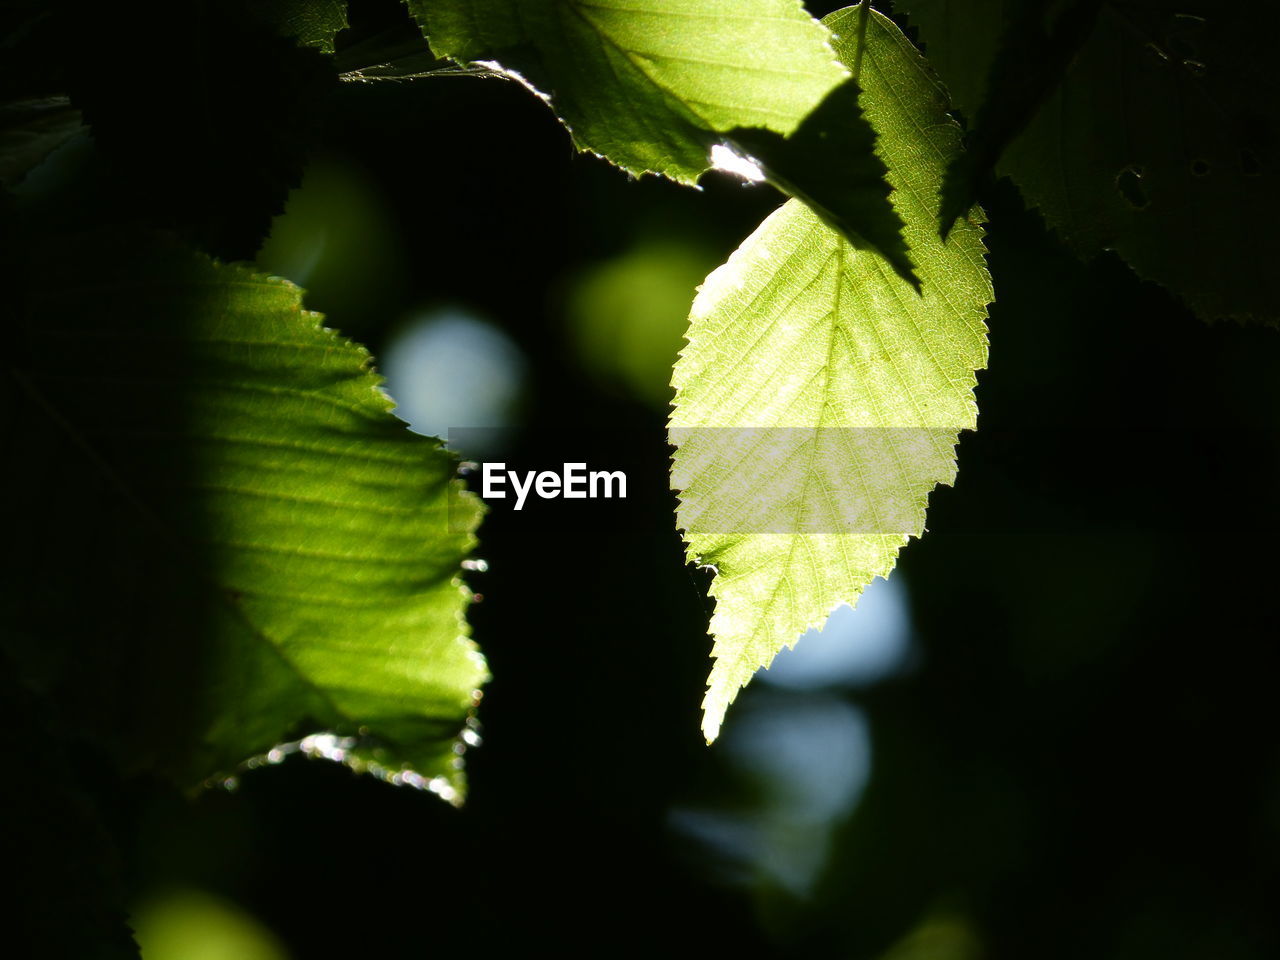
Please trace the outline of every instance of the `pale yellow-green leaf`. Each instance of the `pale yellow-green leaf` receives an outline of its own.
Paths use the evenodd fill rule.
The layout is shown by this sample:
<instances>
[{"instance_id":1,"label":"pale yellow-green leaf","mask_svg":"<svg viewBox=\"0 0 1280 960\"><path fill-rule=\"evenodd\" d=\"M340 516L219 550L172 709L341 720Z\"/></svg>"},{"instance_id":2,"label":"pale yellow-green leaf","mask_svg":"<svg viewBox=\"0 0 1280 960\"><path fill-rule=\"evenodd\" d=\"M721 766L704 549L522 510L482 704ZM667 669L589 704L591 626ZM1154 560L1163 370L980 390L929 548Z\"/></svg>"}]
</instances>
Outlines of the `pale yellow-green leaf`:
<instances>
[{"instance_id":1,"label":"pale yellow-green leaf","mask_svg":"<svg viewBox=\"0 0 1280 960\"><path fill-rule=\"evenodd\" d=\"M885 162L923 291L919 297L875 251L857 250L794 199L778 210L705 282L693 306L686 346L675 368L671 439L676 446L671 483L680 493L678 518L691 560L714 567L713 668L704 705L706 738L715 739L728 706L754 673L842 602L854 603L870 579L888 575L908 537L921 535L929 491L955 477L955 445L960 431L976 426L975 373L986 364L986 306L993 299L976 208L944 244L937 235L938 191L948 163L960 148L960 129L948 118L946 95L918 52L888 18L872 13L861 69L862 104L878 135L877 150ZM853 8L828 17L840 59L851 65L856 54Z\"/></svg>"}]
</instances>

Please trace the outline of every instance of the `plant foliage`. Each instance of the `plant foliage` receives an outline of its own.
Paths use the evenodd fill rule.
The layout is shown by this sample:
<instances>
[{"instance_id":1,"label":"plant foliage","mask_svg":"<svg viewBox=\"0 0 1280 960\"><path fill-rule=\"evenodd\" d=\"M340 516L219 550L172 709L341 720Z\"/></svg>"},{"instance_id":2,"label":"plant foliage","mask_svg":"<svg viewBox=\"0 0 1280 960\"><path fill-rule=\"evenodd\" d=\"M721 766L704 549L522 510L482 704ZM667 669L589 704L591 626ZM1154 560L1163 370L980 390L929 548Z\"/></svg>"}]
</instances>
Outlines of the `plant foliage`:
<instances>
[{"instance_id":1,"label":"plant foliage","mask_svg":"<svg viewBox=\"0 0 1280 960\"><path fill-rule=\"evenodd\" d=\"M633 174L658 173L691 185L711 166L711 148L725 143L758 160L765 174L783 191L813 201L853 242L882 251L902 276L914 279L897 218L887 202L883 168L869 148L875 136L855 106L858 89L832 51L830 34L794 0L650 0L640 3L543 0L519 4L509 0L410 1L409 5L436 53L463 62L491 62L530 85L558 111L580 149L594 151ZM794 133L802 142L793 146L785 139Z\"/></svg>"},{"instance_id":2,"label":"plant foliage","mask_svg":"<svg viewBox=\"0 0 1280 960\"><path fill-rule=\"evenodd\" d=\"M924 290L919 296L874 252L857 249L796 200L773 214L703 285L693 306L687 345L674 369L673 484L682 492L678 516L692 561L715 568L714 665L704 706L706 739L715 739L728 704L761 666L842 603L853 603L874 576L887 576L907 538L921 534L929 490L954 478L957 432L975 426L974 376L986 363L985 308L992 298L976 209L946 244L937 236L938 192L947 164L959 151L960 129L948 119L945 93L911 44L888 18L873 13L861 66L864 109L874 128ZM846 64L856 56L853 10L829 18Z\"/></svg>"},{"instance_id":3,"label":"plant foliage","mask_svg":"<svg viewBox=\"0 0 1280 960\"><path fill-rule=\"evenodd\" d=\"M1275 272L1258 259L1265 248L1259 233L1280 211L1274 160L1274 91L1272 41L1280 24L1280 12L1270 3L1161 2L1138 4L1065 4L978 0L957 17L948 0L909 0L897 5L919 29L928 56L953 95L956 106L975 121L982 162L1014 180L1026 200L1083 257L1113 248L1142 276L1171 288L1202 317L1274 322L1280 318L1280 295ZM963 165L955 171L957 204L966 193L976 172Z\"/></svg>"},{"instance_id":4,"label":"plant foliage","mask_svg":"<svg viewBox=\"0 0 1280 960\"><path fill-rule=\"evenodd\" d=\"M7 647L30 681L53 694L86 740L102 734L123 769L156 771L189 788L286 739L327 730L357 740L342 753L351 762L395 774L407 771L450 797L462 791L453 749L486 674L463 620L468 594L458 578L481 512L472 495L454 491L453 459L435 442L412 434L391 415L366 351L321 326L320 317L303 309L298 288L145 235L107 233L71 238L35 257L23 360L6 377L4 432L12 457L5 479L5 501L26 505L9 530L16 548L5 552ZM75 584L79 602L68 603L64 584Z\"/></svg>"},{"instance_id":5,"label":"plant foliage","mask_svg":"<svg viewBox=\"0 0 1280 960\"><path fill-rule=\"evenodd\" d=\"M1264 233L1280 211L1275 164L1274 4L1096 0L896 1L893 20L864 2L816 20L800 0L404 0L396 27L360 36L368 8L344 0L187 3L18 0L0 13L0 264L10 357L0 378L6 544L0 552L0 706L32 788L6 788L14 822L49 821L11 861L30 883L35 941L84 956L130 956L115 844L138 782L195 791L297 748L461 802L464 755L487 670L465 618L473 596L462 579L483 512L441 441L414 434L394 416L369 352L305 308L301 288L248 266L299 179L336 98L440 76L477 75L522 83L554 110L575 145L625 172L697 187L724 159L788 197L698 289L672 374L670 483L689 562L711 569L713 663L703 706L703 735L714 741L737 693L783 649L893 568L905 543L922 534L931 491L956 479L959 435L977 426L975 387L988 358L986 312L993 299L980 206L994 176L1006 177L1072 250L1088 259L1108 250L1209 318L1280 321L1280 290ZM369 127L427 120L370 110ZM441 152L465 147L429 128ZM456 189L422 174L423 190ZM482 278L505 278L499 256Z\"/></svg>"}]
</instances>

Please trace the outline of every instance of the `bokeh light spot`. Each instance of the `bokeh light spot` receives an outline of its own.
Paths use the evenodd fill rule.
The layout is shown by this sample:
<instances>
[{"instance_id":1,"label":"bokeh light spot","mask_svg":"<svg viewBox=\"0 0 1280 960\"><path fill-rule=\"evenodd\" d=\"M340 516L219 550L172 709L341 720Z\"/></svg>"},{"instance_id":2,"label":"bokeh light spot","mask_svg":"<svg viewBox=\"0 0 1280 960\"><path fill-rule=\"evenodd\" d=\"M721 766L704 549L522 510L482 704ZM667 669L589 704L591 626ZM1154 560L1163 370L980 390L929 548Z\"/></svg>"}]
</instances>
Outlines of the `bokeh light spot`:
<instances>
[{"instance_id":1,"label":"bokeh light spot","mask_svg":"<svg viewBox=\"0 0 1280 960\"><path fill-rule=\"evenodd\" d=\"M397 404L395 411L417 433L447 439L450 428L506 428L515 424L526 360L512 339L491 324L459 308L444 308L420 313L396 335L386 347L380 366L386 378L385 388ZM501 435L496 430L475 431L476 442ZM488 451L468 449L466 455L480 455Z\"/></svg>"}]
</instances>

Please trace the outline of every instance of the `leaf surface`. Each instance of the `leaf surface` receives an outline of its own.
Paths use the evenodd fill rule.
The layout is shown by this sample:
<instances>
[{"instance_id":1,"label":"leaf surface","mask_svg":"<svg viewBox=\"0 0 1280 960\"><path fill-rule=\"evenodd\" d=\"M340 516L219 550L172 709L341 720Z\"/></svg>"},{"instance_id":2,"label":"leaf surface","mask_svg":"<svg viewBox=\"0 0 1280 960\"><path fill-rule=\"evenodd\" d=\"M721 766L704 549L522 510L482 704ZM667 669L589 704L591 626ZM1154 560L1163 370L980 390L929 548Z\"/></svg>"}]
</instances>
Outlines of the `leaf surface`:
<instances>
[{"instance_id":1,"label":"leaf surface","mask_svg":"<svg viewBox=\"0 0 1280 960\"><path fill-rule=\"evenodd\" d=\"M436 54L464 62L496 62L537 90L564 120L578 148L599 154L633 174L658 173L690 185L711 166L710 152L718 144L753 159L779 190L810 202L857 243L881 250L903 276L915 282L898 218L888 202L884 168L872 149L874 134L857 108L857 88L831 49L829 32L795 0L451 0L407 0ZM801 141L788 149L787 136Z\"/></svg>"},{"instance_id":2,"label":"leaf surface","mask_svg":"<svg viewBox=\"0 0 1280 960\"><path fill-rule=\"evenodd\" d=\"M1112 248L1141 276L1169 287L1205 319L1280 321L1280 279L1273 267L1268 228L1280 215L1280 179L1277 175L1276 104L1280 90L1273 64L1274 37L1280 32L1280 8L1258 0L1234 4L1162 1L1145 4L1104 3L1062 82L1048 94L999 159L995 171L1014 180L1028 203L1084 258ZM1021 56L1001 47L1002 27L1012 0L978 0L960 9L949 0L907 0L896 5L919 31L927 53L961 110L980 121L1010 95L1006 89L990 89L993 67Z\"/></svg>"},{"instance_id":3,"label":"leaf surface","mask_svg":"<svg viewBox=\"0 0 1280 960\"><path fill-rule=\"evenodd\" d=\"M335 35L348 27L346 0L260 0L253 12L271 22L282 35L293 37L302 45L314 47L324 53L332 55L335 51Z\"/></svg>"},{"instance_id":4,"label":"leaf surface","mask_svg":"<svg viewBox=\"0 0 1280 960\"><path fill-rule=\"evenodd\" d=\"M846 74L830 49L828 33L792 0L416 0L408 2L437 55L464 61L497 60L549 96L581 148L596 151L634 173L658 172L691 184L708 166L708 152L717 131L756 126L787 135Z\"/></svg>"},{"instance_id":5,"label":"leaf surface","mask_svg":"<svg viewBox=\"0 0 1280 960\"><path fill-rule=\"evenodd\" d=\"M156 770L188 786L293 737L331 731L316 751L456 797L462 786L456 746L487 672L463 620L469 594L460 579L460 563L472 547L480 509L474 498L458 491L451 455L394 418L365 351L322 326L291 284L132 235L82 240L36 259L23 362L7 372L3 430L11 462L4 493L13 510L5 559L4 641L37 686L55 698L83 731L106 730L123 767Z\"/></svg>"},{"instance_id":6,"label":"leaf surface","mask_svg":"<svg viewBox=\"0 0 1280 960\"><path fill-rule=\"evenodd\" d=\"M955 221L975 203L981 181L992 172L1001 154L1063 79L1078 49L1089 38L1102 0L1018 0L1010 6L999 49L990 66L986 86L986 96L973 121L964 152L950 165L944 184L940 225L944 238Z\"/></svg>"},{"instance_id":7,"label":"leaf surface","mask_svg":"<svg viewBox=\"0 0 1280 960\"><path fill-rule=\"evenodd\" d=\"M713 668L705 701L704 733L712 741L731 701L757 670L841 603L854 603L870 579L888 574L908 537L921 534L928 493L954 477L957 433L976 424L972 388L986 360L986 306L992 298L976 208L944 245L937 233L938 193L947 164L960 150L960 128L948 118L945 94L921 57L891 21L873 12L861 68L862 104L873 125L921 281L921 297L876 253L858 249L794 199L778 210L702 286L692 309L687 343L674 370L672 486L680 492L678 517L691 561L714 567ZM854 61L854 9L829 16L842 60Z\"/></svg>"},{"instance_id":8,"label":"leaf surface","mask_svg":"<svg viewBox=\"0 0 1280 960\"><path fill-rule=\"evenodd\" d=\"M865 118L859 102L860 86L851 78L833 90L789 138L767 130L735 129L725 139L744 150L758 163L768 180L784 193L797 198L858 247L880 252L893 269L917 288L919 284L901 230L903 223L887 200L890 192L885 164L875 152L875 132Z\"/></svg>"}]
</instances>

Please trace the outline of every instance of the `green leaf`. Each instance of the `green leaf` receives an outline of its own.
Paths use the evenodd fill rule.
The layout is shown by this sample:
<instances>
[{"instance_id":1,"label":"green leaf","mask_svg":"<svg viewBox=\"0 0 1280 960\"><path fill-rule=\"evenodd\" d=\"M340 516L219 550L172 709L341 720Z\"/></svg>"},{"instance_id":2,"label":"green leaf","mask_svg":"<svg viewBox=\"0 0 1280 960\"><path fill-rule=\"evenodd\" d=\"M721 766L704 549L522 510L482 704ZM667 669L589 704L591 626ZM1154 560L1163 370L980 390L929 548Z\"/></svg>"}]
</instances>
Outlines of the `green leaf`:
<instances>
[{"instance_id":1,"label":"green leaf","mask_svg":"<svg viewBox=\"0 0 1280 960\"><path fill-rule=\"evenodd\" d=\"M974 204L981 181L990 174L1003 151L1062 80L1072 60L1094 26L1102 0L1017 0L1009 14L999 49L992 62L986 86L987 94L974 120L965 151L951 164L944 182L940 226L944 239L954 222Z\"/></svg>"},{"instance_id":2,"label":"green leaf","mask_svg":"<svg viewBox=\"0 0 1280 960\"><path fill-rule=\"evenodd\" d=\"M916 283L901 232L901 223L887 199L883 165L873 153L874 134L857 107L857 88L831 50L829 32L807 15L797 0L527 0L517 7L511 0L406 0L436 53L462 62L495 61L544 96L562 118L580 149L596 153L636 175L656 172L690 185L709 168L712 148L721 147L750 158L779 190L810 203L856 244L882 251L904 278Z\"/></svg>"},{"instance_id":3,"label":"green leaf","mask_svg":"<svg viewBox=\"0 0 1280 960\"><path fill-rule=\"evenodd\" d=\"M725 138L747 152L777 189L800 200L858 247L880 252L897 273L918 289L919 284L901 232L903 223L887 200L890 191L885 164L875 152L875 133L863 115L859 100L860 87L852 78L834 89L789 138L766 130L734 129Z\"/></svg>"},{"instance_id":4,"label":"green leaf","mask_svg":"<svg viewBox=\"0 0 1280 960\"><path fill-rule=\"evenodd\" d=\"M1162 0L1145 4L1103 4L1093 30L1078 52L1070 70L1000 157L995 171L1014 180L1025 198L1080 256L1088 257L1112 248L1141 276L1167 286L1204 318L1280 321L1280 281L1271 265L1264 231L1280 217L1280 190L1274 139L1274 39L1280 31L1280 8L1261 0L1230 4ZM1007 96L1003 90L986 93L993 63L1010 55L998 45L1007 1L985 0L966 5L961 17L946 0L907 0L896 5L919 30L931 60L962 110L980 120L989 98Z\"/></svg>"},{"instance_id":5,"label":"green leaf","mask_svg":"<svg viewBox=\"0 0 1280 960\"><path fill-rule=\"evenodd\" d=\"M273 24L281 35L295 38L302 45L315 47L323 53L331 54L335 52L334 40L337 33L348 27L346 0L260 0L253 8L253 12Z\"/></svg>"},{"instance_id":6,"label":"green leaf","mask_svg":"<svg viewBox=\"0 0 1280 960\"><path fill-rule=\"evenodd\" d=\"M5 375L6 503L20 505L6 532L2 638L33 684L53 697L87 736L101 729L123 768L157 770L188 786L293 737L327 730L348 740L308 741L314 751L454 797L462 790L459 739L487 673L463 620L469 597L459 566L472 547L481 507L458 487L452 457L434 440L414 435L392 415L366 351L320 325L320 316L303 310L298 287L213 261L173 244L130 235L89 237L36 256L21 361Z\"/></svg>"},{"instance_id":7,"label":"green leaf","mask_svg":"<svg viewBox=\"0 0 1280 960\"><path fill-rule=\"evenodd\" d=\"M548 96L581 149L595 151L635 174L656 172L690 184L709 166L708 154L719 133L738 127L762 127L784 135L791 133L816 104L848 75L831 52L828 33L806 13L797 0L469 0L407 0L436 54L464 62L496 60Z\"/></svg>"},{"instance_id":8,"label":"green leaf","mask_svg":"<svg viewBox=\"0 0 1280 960\"><path fill-rule=\"evenodd\" d=\"M975 426L974 373L986 364L985 308L992 298L976 208L945 245L937 233L938 193L947 163L960 152L960 128L948 119L946 95L919 54L887 17L872 13L861 71L862 104L875 130L923 287L918 297L879 255L853 246L794 199L778 210L704 283L693 306L687 343L674 370L672 486L680 491L678 518L691 560L714 567L714 662L705 703L704 733L714 740L729 704L757 669L842 603L854 603L870 579L888 574L908 537L921 534L928 493L955 475L954 447L960 430ZM849 8L826 20L839 37L853 37L856 12ZM841 40L836 49L847 64L856 55L851 41Z\"/></svg>"}]
</instances>

